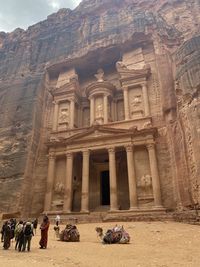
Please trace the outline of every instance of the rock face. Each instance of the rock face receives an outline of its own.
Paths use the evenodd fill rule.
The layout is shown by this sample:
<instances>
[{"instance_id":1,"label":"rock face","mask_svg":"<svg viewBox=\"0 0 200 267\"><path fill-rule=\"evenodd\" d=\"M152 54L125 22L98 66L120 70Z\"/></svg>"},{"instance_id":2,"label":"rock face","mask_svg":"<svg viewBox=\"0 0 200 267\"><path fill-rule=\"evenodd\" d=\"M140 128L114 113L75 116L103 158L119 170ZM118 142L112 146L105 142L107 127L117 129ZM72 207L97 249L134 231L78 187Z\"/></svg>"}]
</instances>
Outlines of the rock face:
<instances>
[{"instance_id":1,"label":"rock face","mask_svg":"<svg viewBox=\"0 0 200 267\"><path fill-rule=\"evenodd\" d=\"M50 15L46 20L30 27L26 31L18 29L10 33L0 33L0 201L1 205L0 212L14 212L19 211L24 215L33 215L41 213L44 209L48 161L48 148L47 143L50 137L52 123L49 118L53 116L51 109L52 99L52 87L56 87L59 72L67 68L71 63L80 70L80 80L84 80L84 75L90 72L95 74L98 67L109 65L110 57L114 61L121 60L120 54L125 54L132 49L143 49L144 61L150 64L152 75L150 86L152 94L150 98L153 126L159 130L156 138L157 148L157 155L160 177L162 196L164 206L169 209L188 207L200 202L200 53L200 0L142 0L84 0L75 10L62 9L55 14ZM126 62L134 65L134 59L132 64L127 57Z\"/></svg>"}]
</instances>

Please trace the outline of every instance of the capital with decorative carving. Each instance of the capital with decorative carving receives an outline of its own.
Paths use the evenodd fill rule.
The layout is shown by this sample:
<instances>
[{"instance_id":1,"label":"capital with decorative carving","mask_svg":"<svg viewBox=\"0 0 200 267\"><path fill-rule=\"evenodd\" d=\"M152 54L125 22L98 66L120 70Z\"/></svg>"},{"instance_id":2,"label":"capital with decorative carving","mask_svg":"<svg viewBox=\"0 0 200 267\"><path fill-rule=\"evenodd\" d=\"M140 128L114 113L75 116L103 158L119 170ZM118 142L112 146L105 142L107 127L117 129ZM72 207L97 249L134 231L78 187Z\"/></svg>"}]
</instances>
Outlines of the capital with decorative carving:
<instances>
[{"instance_id":1,"label":"capital with decorative carving","mask_svg":"<svg viewBox=\"0 0 200 267\"><path fill-rule=\"evenodd\" d=\"M125 146L126 150L126 152L133 152L133 145L130 144Z\"/></svg>"},{"instance_id":2,"label":"capital with decorative carving","mask_svg":"<svg viewBox=\"0 0 200 267\"><path fill-rule=\"evenodd\" d=\"M113 153L115 153L115 147L110 147L109 149L108 147L108 152L112 154Z\"/></svg>"},{"instance_id":3,"label":"capital with decorative carving","mask_svg":"<svg viewBox=\"0 0 200 267\"><path fill-rule=\"evenodd\" d=\"M84 149L83 151L82 149L82 154L85 155L85 156L90 154L90 150L88 149Z\"/></svg>"},{"instance_id":4,"label":"capital with decorative carving","mask_svg":"<svg viewBox=\"0 0 200 267\"><path fill-rule=\"evenodd\" d=\"M55 160L56 156L55 152L49 152L48 158L50 159L48 160Z\"/></svg>"},{"instance_id":5,"label":"capital with decorative carving","mask_svg":"<svg viewBox=\"0 0 200 267\"><path fill-rule=\"evenodd\" d=\"M73 153L71 152L66 152L66 155L67 159L71 159L73 155Z\"/></svg>"},{"instance_id":6,"label":"capital with decorative carving","mask_svg":"<svg viewBox=\"0 0 200 267\"><path fill-rule=\"evenodd\" d=\"M155 143L148 143L150 144L146 144L147 149L149 150L153 150L155 147Z\"/></svg>"}]
</instances>

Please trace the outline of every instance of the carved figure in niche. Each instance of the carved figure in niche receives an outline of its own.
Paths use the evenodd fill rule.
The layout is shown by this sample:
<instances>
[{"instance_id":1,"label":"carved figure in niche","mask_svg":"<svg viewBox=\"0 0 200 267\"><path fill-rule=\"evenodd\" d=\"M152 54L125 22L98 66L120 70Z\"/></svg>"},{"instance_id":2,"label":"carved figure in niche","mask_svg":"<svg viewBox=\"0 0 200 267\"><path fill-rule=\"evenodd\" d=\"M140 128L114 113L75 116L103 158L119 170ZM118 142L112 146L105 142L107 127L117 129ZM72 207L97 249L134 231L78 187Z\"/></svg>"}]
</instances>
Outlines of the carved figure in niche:
<instances>
[{"instance_id":1,"label":"carved figure in niche","mask_svg":"<svg viewBox=\"0 0 200 267\"><path fill-rule=\"evenodd\" d=\"M139 108L137 107L141 106L142 101L141 96L142 95L137 95L133 97L131 101L131 106Z\"/></svg>"},{"instance_id":2,"label":"carved figure in niche","mask_svg":"<svg viewBox=\"0 0 200 267\"><path fill-rule=\"evenodd\" d=\"M98 69L97 72L98 73L94 75L97 80L97 82L103 82L104 80L104 73L103 69Z\"/></svg>"},{"instance_id":3,"label":"carved figure in niche","mask_svg":"<svg viewBox=\"0 0 200 267\"><path fill-rule=\"evenodd\" d=\"M61 195L64 194L64 184L61 182L57 182L54 189L56 193Z\"/></svg>"},{"instance_id":4,"label":"carved figure in niche","mask_svg":"<svg viewBox=\"0 0 200 267\"><path fill-rule=\"evenodd\" d=\"M61 110L59 116L59 124L67 123L68 125L69 121L69 109L68 108L64 108L62 109Z\"/></svg>"},{"instance_id":5,"label":"carved figure in niche","mask_svg":"<svg viewBox=\"0 0 200 267\"><path fill-rule=\"evenodd\" d=\"M148 174L146 174L142 176L138 182L138 187L150 187L152 184L152 177Z\"/></svg>"},{"instance_id":6,"label":"carved figure in niche","mask_svg":"<svg viewBox=\"0 0 200 267\"><path fill-rule=\"evenodd\" d=\"M139 116L143 116L142 100L142 96L140 95L135 95L131 100L130 104L131 108L130 106L131 112L131 118L133 118L137 116L137 117Z\"/></svg>"},{"instance_id":7,"label":"carved figure in niche","mask_svg":"<svg viewBox=\"0 0 200 267\"><path fill-rule=\"evenodd\" d=\"M102 103L99 103L96 108L96 118L102 118L103 116L103 107Z\"/></svg>"}]
</instances>

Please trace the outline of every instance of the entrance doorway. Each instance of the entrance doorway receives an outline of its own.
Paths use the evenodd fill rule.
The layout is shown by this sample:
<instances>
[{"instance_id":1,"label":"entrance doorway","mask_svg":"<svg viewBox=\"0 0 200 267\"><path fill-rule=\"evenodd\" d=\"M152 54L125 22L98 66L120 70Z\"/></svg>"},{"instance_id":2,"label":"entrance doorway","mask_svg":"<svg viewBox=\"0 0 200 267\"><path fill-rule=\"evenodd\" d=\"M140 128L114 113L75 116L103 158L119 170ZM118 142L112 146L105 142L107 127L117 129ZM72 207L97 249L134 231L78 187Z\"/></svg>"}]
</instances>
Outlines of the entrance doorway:
<instances>
[{"instance_id":1,"label":"entrance doorway","mask_svg":"<svg viewBox=\"0 0 200 267\"><path fill-rule=\"evenodd\" d=\"M100 176L101 180L100 182L101 184L101 205L110 205L110 186L109 175L109 171L102 171L101 174L101 178Z\"/></svg>"}]
</instances>

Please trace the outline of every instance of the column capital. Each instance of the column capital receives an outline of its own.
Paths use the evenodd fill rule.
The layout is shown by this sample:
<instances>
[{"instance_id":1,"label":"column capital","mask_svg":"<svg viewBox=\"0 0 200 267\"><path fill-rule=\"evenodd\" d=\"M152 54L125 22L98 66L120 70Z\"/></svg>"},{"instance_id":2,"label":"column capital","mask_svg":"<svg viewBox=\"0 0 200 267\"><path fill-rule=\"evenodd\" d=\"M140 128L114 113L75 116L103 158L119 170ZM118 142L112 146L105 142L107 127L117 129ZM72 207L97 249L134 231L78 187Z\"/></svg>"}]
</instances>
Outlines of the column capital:
<instances>
[{"instance_id":1,"label":"column capital","mask_svg":"<svg viewBox=\"0 0 200 267\"><path fill-rule=\"evenodd\" d=\"M90 154L90 150L88 149L84 149L83 151L82 149L82 154L85 155L89 155Z\"/></svg>"},{"instance_id":2,"label":"column capital","mask_svg":"<svg viewBox=\"0 0 200 267\"><path fill-rule=\"evenodd\" d=\"M128 89L128 86L127 86L123 87L124 92L125 91L128 91L129 87Z\"/></svg>"},{"instance_id":3,"label":"column capital","mask_svg":"<svg viewBox=\"0 0 200 267\"><path fill-rule=\"evenodd\" d=\"M48 156L49 160L55 160L56 156L56 153L54 152L49 152Z\"/></svg>"},{"instance_id":4,"label":"column capital","mask_svg":"<svg viewBox=\"0 0 200 267\"><path fill-rule=\"evenodd\" d=\"M147 149L150 150L155 149L155 143L150 143L146 144Z\"/></svg>"},{"instance_id":5,"label":"column capital","mask_svg":"<svg viewBox=\"0 0 200 267\"><path fill-rule=\"evenodd\" d=\"M68 160L68 158L72 158L73 156L73 152L66 152L66 154L65 154L67 158Z\"/></svg>"},{"instance_id":6,"label":"column capital","mask_svg":"<svg viewBox=\"0 0 200 267\"><path fill-rule=\"evenodd\" d=\"M129 145L125 145L126 152L133 152L133 145L131 144L127 144Z\"/></svg>"},{"instance_id":7,"label":"column capital","mask_svg":"<svg viewBox=\"0 0 200 267\"><path fill-rule=\"evenodd\" d=\"M93 100L94 99L94 95L92 95L88 97L89 100Z\"/></svg>"},{"instance_id":8,"label":"column capital","mask_svg":"<svg viewBox=\"0 0 200 267\"><path fill-rule=\"evenodd\" d=\"M68 99L70 102L75 102L75 96L74 98L73 96Z\"/></svg>"},{"instance_id":9,"label":"column capital","mask_svg":"<svg viewBox=\"0 0 200 267\"><path fill-rule=\"evenodd\" d=\"M142 87L146 87L147 89L147 82L145 81L146 82L142 82L141 85Z\"/></svg>"},{"instance_id":10,"label":"column capital","mask_svg":"<svg viewBox=\"0 0 200 267\"><path fill-rule=\"evenodd\" d=\"M51 102L55 105L58 105L59 103L59 101L57 100L55 100Z\"/></svg>"},{"instance_id":11,"label":"column capital","mask_svg":"<svg viewBox=\"0 0 200 267\"><path fill-rule=\"evenodd\" d=\"M115 153L115 147L108 147L108 149L107 147L108 151L110 154Z\"/></svg>"}]
</instances>

